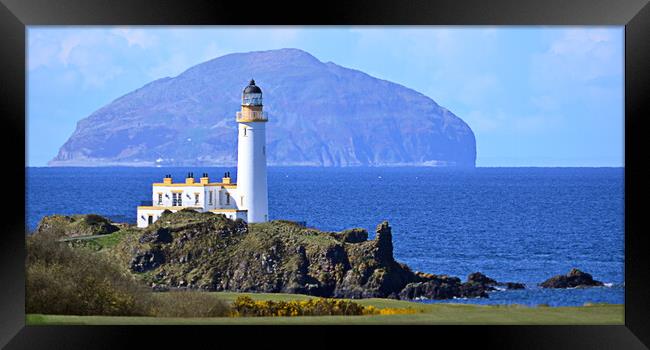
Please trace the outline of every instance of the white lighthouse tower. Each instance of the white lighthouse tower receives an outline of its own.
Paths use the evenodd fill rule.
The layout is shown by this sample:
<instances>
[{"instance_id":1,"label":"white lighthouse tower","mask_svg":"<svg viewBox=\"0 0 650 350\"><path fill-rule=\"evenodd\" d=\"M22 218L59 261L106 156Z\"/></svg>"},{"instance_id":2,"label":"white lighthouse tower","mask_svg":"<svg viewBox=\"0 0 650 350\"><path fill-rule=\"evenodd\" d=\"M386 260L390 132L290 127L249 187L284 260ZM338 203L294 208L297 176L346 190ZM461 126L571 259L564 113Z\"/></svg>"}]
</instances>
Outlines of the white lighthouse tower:
<instances>
[{"instance_id":1,"label":"white lighthouse tower","mask_svg":"<svg viewBox=\"0 0 650 350\"><path fill-rule=\"evenodd\" d=\"M268 120L266 115L263 111L262 92L260 88L255 85L255 81L251 80L249 84L243 91L241 111L236 113L236 120L238 124L238 152L237 175L237 199L238 207L248 211L248 222L268 222L268 203L265 124Z\"/></svg>"}]
</instances>

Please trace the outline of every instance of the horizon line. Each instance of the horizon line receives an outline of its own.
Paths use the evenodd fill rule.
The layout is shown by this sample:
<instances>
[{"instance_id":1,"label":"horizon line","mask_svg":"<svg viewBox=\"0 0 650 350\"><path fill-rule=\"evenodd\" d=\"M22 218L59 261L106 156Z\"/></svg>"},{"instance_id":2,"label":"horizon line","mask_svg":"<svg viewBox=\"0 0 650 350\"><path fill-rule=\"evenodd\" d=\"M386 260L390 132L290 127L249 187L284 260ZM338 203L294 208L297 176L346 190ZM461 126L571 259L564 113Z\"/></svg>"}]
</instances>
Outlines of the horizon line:
<instances>
[{"instance_id":1,"label":"horizon line","mask_svg":"<svg viewBox=\"0 0 650 350\"><path fill-rule=\"evenodd\" d=\"M444 169L458 169L495 168L625 168L625 164L621 165L583 165L550 165L546 166L534 165L508 165L478 166L471 167L463 166L437 166L415 165L365 165L343 166L329 166L307 165L266 165L270 168L281 168L285 167L304 168L329 168L333 169L350 168L421 168ZM117 165L80 166L60 166L38 165L25 165L25 168L114 168L199 168L203 167L208 168L236 168L236 165L189 165L167 166L139 166Z\"/></svg>"}]
</instances>

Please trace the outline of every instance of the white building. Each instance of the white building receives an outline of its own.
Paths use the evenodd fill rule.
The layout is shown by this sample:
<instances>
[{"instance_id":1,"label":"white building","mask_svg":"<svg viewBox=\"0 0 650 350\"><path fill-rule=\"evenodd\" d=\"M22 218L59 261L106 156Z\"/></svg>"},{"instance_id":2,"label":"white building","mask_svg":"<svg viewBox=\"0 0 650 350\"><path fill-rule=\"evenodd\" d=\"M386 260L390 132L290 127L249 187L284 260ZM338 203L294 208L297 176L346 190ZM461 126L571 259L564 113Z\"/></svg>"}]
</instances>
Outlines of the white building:
<instances>
[{"instance_id":1,"label":"white building","mask_svg":"<svg viewBox=\"0 0 650 350\"><path fill-rule=\"evenodd\" d=\"M220 182L211 182L206 172L197 182L192 173L188 173L184 182L173 183L171 175L166 175L161 183L153 183L151 205L137 207L137 227L146 227L156 221L165 209L174 212L185 208L189 208L202 212L208 211L223 214L232 219L240 218L248 222L268 222L268 202L266 156L266 142L265 125L268 120L263 110L261 90L252 79L243 92L241 111L236 114L236 120L239 124L238 133L238 162L237 167L238 183L232 183L230 174L226 173Z\"/></svg>"}]
</instances>

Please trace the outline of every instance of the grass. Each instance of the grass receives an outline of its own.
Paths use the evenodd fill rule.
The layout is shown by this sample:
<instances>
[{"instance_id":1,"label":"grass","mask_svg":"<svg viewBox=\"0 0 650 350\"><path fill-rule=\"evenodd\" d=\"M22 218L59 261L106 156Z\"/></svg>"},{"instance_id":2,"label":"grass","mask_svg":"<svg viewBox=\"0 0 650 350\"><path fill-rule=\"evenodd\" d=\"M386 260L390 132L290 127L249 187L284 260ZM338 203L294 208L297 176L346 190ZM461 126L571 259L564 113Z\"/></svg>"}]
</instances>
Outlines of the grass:
<instances>
[{"instance_id":1,"label":"grass","mask_svg":"<svg viewBox=\"0 0 650 350\"><path fill-rule=\"evenodd\" d=\"M94 241L100 245L103 249L110 248L114 247L116 245L122 240L124 236L131 232L127 230L121 230L107 235L103 235L99 237L97 237Z\"/></svg>"},{"instance_id":2,"label":"grass","mask_svg":"<svg viewBox=\"0 0 650 350\"><path fill-rule=\"evenodd\" d=\"M125 236L133 233L135 229L131 228L126 229L122 229L118 231L108 234L102 235L91 235L70 237L60 240L66 242L71 242L79 246L83 246L90 249L95 251L99 251L113 248L123 240Z\"/></svg>"},{"instance_id":3,"label":"grass","mask_svg":"<svg viewBox=\"0 0 650 350\"><path fill-rule=\"evenodd\" d=\"M28 314L26 318L27 325L164 325L168 324L189 325L218 324L261 324L266 325L315 324L458 324L533 325L537 324L570 325L624 324L624 306L619 304L599 304L577 307L528 307L516 305L502 305L494 306L459 304L426 304L386 299L362 299L354 301L366 306L372 305L378 308L414 308L421 312L413 314L357 316L311 316L289 317L240 317L188 318L166 317L94 316L79 316ZM293 294L216 292L209 294L231 303L239 296L244 295L249 296L255 300L273 300L277 301L306 300L311 296ZM167 298L167 293L157 293L156 298Z\"/></svg>"}]
</instances>

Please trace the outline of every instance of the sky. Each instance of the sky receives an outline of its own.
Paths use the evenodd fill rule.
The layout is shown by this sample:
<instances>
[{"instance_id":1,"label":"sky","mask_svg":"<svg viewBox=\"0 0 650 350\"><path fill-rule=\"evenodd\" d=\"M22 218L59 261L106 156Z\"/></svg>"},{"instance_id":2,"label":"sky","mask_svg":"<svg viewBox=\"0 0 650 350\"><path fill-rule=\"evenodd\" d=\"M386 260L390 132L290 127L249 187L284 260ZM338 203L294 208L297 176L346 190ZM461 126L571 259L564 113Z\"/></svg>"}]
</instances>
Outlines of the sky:
<instances>
[{"instance_id":1,"label":"sky","mask_svg":"<svg viewBox=\"0 0 650 350\"><path fill-rule=\"evenodd\" d=\"M477 167L535 166L624 166L624 27L508 26L360 26L300 27L170 26L94 27L29 26L27 30L27 79L26 166L45 166L74 131L77 122L113 100L158 78L175 76L194 65L230 53L286 48L297 48L307 51L323 62L331 62L409 87L426 95L465 121L475 133L477 148Z\"/></svg>"}]
</instances>

